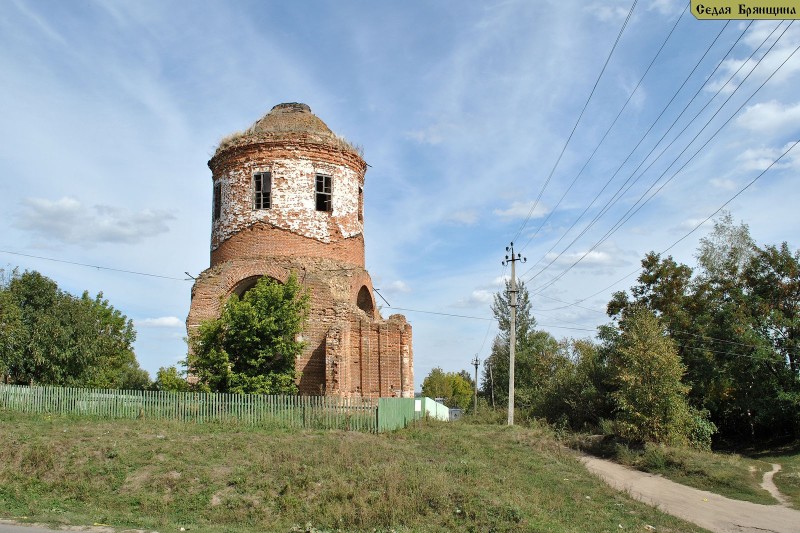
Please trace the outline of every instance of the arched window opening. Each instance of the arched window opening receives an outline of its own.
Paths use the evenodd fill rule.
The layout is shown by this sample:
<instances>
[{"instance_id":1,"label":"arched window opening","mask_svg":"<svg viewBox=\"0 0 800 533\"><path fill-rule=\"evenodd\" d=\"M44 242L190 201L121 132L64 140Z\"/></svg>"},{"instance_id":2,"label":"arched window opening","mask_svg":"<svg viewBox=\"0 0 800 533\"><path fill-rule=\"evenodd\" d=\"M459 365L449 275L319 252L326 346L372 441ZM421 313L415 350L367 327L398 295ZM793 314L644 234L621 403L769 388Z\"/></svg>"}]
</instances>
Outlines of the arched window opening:
<instances>
[{"instance_id":1,"label":"arched window opening","mask_svg":"<svg viewBox=\"0 0 800 533\"><path fill-rule=\"evenodd\" d=\"M231 291L231 295L236 294L240 298L242 298L246 292L253 288L262 277L265 277L261 275L255 275L246 278L238 282Z\"/></svg>"},{"instance_id":2,"label":"arched window opening","mask_svg":"<svg viewBox=\"0 0 800 533\"><path fill-rule=\"evenodd\" d=\"M367 314L368 316L373 317L374 315L374 305L372 296L370 290L366 286L362 286L362 287L359 291L357 298L357 306Z\"/></svg>"}]
</instances>

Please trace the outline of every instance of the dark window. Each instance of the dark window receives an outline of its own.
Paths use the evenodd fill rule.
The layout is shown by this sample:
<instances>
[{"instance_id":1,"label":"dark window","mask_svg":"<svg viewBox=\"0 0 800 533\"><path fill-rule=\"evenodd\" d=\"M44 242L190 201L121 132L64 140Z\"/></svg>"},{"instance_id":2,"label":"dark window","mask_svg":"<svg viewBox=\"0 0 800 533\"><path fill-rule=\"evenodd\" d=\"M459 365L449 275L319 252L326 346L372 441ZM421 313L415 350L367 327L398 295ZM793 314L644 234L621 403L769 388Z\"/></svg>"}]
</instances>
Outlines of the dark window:
<instances>
[{"instance_id":1,"label":"dark window","mask_svg":"<svg viewBox=\"0 0 800 533\"><path fill-rule=\"evenodd\" d=\"M316 175L316 183L315 187L316 195L316 210L321 211L330 212L332 209L332 204L331 200L332 196L332 176Z\"/></svg>"},{"instance_id":2,"label":"dark window","mask_svg":"<svg viewBox=\"0 0 800 533\"><path fill-rule=\"evenodd\" d=\"M213 220L215 221L219 219L221 214L221 184L218 182L214 184L213 193Z\"/></svg>"},{"instance_id":3,"label":"dark window","mask_svg":"<svg viewBox=\"0 0 800 533\"><path fill-rule=\"evenodd\" d=\"M254 196L253 207L255 209L267 209L271 208L271 174L268 172L255 173L253 177L253 192Z\"/></svg>"},{"instance_id":4,"label":"dark window","mask_svg":"<svg viewBox=\"0 0 800 533\"><path fill-rule=\"evenodd\" d=\"M363 187L359 187L358 190L358 220L359 222L363 222Z\"/></svg>"}]
</instances>

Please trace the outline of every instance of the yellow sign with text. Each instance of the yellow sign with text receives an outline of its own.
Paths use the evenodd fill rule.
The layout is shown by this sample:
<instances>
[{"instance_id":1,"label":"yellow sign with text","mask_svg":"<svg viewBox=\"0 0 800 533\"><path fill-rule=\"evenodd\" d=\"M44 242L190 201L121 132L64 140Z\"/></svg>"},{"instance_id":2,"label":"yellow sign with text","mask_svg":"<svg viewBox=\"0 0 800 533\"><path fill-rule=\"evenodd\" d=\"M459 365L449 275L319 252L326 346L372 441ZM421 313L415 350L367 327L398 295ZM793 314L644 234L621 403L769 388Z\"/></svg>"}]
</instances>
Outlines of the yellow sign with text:
<instances>
[{"instance_id":1,"label":"yellow sign with text","mask_svg":"<svg viewBox=\"0 0 800 533\"><path fill-rule=\"evenodd\" d=\"M691 10L695 17L702 20L725 20L732 19L753 20L757 19L764 20L800 19L800 0L755 0L751 1L735 0L691 0Z\"/></svg>"}]
</instances>

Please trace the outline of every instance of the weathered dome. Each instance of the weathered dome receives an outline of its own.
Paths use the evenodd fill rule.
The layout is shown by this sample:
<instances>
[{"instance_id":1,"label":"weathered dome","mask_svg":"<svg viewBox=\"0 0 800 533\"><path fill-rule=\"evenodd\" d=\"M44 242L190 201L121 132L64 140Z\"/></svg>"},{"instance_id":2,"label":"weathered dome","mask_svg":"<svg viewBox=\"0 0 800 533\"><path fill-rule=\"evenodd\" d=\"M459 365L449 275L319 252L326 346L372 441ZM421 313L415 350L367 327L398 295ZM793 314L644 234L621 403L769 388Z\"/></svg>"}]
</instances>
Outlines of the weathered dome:
<instances>
[{"instance_id":1,"label":"weathered dome","mask_svg":"<svg viewBox=\"0 0 800 533\"><path fill-rule=\"evenodd\" d=\"M358 151L344 139L338 136L318 117L312 113L308 105L301 103L283 103L275 106L267 114L257 121L249 129L228 136L221 141L216 151L215 155L229 148L262 142L291 141L320 144L347 151L358 153Z\"/></svg>"}]
</instances>

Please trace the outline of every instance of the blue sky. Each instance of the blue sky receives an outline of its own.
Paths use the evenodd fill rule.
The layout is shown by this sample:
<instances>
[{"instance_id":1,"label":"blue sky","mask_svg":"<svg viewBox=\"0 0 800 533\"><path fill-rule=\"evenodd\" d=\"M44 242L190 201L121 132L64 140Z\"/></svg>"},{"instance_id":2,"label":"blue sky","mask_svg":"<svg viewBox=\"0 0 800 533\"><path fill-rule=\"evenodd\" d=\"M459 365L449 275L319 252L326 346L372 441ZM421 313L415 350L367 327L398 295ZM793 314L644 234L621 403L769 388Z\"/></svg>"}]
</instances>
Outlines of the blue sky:
<instances>
[{"instance_id":1,"label":"blue sky","mask_svg":"<svg viewBox=\"0 0 800 533\"><path fill-rule=\"evenodd\" d=\"M0 18L0 208L4 221L0 242L0 265L41 271L72 293L100 291L138 326L137 357L150 374L185 357L184 322L189 306L191 282L182 278L208 268L212 187L207 162L221 137L247 127L280 102L304 102L337 133L363 148L369 167L365 190L366 262L375 284L394 307L476 317L462 318L404 311L414 328L416 388L432 368L467 369L474 354L485 359L495 332L489 304L507 272L500 263L512 238L528 261L518 272L533 293L534 312L540 324L557 337L591 337L612 292L630 286L635 277L605 288L636 269L647 251L661 252L719 208L800 137L800 51L777 69L800 43L800 28L783 22L697 21L676 1L639 2L560 160L561 154L630 9L630 2L540 1L440 2L88 1L4 1ZM799 146L727 206L737 220L747 222L757 242L800 244ZM708 223L669 251L678 260L693 265L698 239L708 231ZM654 192L668 179L668 184L600 245L593 247L655 182ZM159 275L168 280L27 257L35 256ZM619 199L580 237L575 239L619 189ZM643 80L643 75L672 28L674 32ZM599 142L630 96L629 102L603 142ZM646 131L675 96L647 137Z\"/></svg>"}]
</instances>

